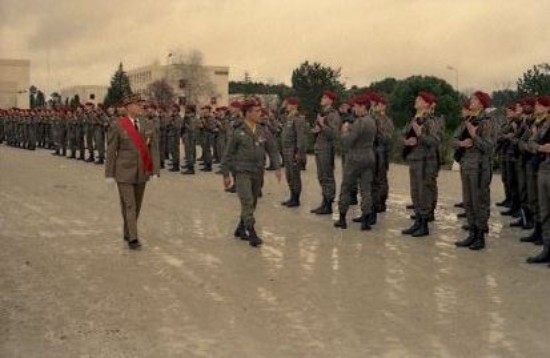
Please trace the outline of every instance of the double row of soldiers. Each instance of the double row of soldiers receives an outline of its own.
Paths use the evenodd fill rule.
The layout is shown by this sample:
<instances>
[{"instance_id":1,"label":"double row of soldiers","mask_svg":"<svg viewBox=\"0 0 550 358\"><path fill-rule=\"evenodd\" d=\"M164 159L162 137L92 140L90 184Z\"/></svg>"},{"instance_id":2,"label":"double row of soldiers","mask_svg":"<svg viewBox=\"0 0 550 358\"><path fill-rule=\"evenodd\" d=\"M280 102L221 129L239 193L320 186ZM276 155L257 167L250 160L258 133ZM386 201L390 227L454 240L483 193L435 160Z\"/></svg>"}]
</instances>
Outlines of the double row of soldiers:
<instances>
[{"instance_id":1,"label":"double row of soldiers","mask_svg":"<svg viewBox=\"0 0 550 358\"><path fill-rule=\"evenodd\" d=\"M500 159L505 196L505 200L496 204L509 209L500 214L518 219L510 223L510 227L517 227L526 230L533 230L530 235L520 238L521 242L531 243L544 246L540 253L527 259L527 263L550 263L550 154L550 100L550 96L524 98L511 104L506 107L506 119L499 132L497 139L497 149Z\"/></svg>"},{"instance_id":2,"label":"double row of soldiers","mask_svg":"<svg viewBox=\"0 0 550 358\"><path fill-rule=\"evenodd\" d=\"M81 160L103 164L105 157L105 133L111 121L118 115L113 108L105 112L101 106L96 108L92 102L73 109L60 108L56 109L24 110L16 108L0 111L0 138L11 146L33 150L37 148L54 149L53 154ZM86 150L89 154L86 159Z\"/></svg>"}]
</instances>

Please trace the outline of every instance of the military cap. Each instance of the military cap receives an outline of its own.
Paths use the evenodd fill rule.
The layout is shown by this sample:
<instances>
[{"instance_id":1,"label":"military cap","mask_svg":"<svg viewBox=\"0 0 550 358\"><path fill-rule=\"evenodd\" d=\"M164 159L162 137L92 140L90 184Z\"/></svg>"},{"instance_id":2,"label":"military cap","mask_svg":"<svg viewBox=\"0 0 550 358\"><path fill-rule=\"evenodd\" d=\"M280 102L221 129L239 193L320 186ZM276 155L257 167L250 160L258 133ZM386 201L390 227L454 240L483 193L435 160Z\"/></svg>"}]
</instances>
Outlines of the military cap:
<instances>
[{"instance_id":1,"label":"military cap","mask_svg":"<svg viewBox=\"0 0 550 358\"><path fill-rule=\"evenodd\" d=\"M482 91L477 91L472 95L477 98L483 106L485 108L487 108L491 106L491 99L490 95Z\"/></svg>"},{"instance_id":2,"label":"military cap","mask_svg":"<svg viewBox=\"0 0 550 358\"><path fill-rule=\"evenodd\" d=\"M323 92L323 96L328 98L334 101L337 99L337 95L336 92L329 90Z\"/></svg>"},{"instance_id":3,"label":"military cap","mask_svg":"<svg viewBox=\"0 0 550 358\"><path fill-rule=\"evenodd\" d=\"M417 96L421 98L426 102L431 105L437 102L437 98L435 94L432 93L427 91L420 91Z\"/></svg>"}]
</instances>

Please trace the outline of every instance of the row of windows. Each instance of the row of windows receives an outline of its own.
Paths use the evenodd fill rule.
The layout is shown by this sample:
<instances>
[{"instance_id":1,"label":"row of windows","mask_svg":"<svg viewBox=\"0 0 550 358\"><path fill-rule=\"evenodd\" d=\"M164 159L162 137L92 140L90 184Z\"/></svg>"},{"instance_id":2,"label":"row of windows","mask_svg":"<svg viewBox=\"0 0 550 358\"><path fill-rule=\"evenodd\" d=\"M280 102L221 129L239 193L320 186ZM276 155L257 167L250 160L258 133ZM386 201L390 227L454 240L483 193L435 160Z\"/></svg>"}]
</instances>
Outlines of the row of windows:
<instances>
[{"instance_id":1,"label":"row of windows","mask_svg":"<svg viewBox=\"0 0 550 358\"><path fill-rule=\"evenodd\" d=\"M150 81L152 80L152 72L150 71L146 71L148 72L144 72L135 74L131 74L129 77L131 82L138 83Z\"/></svg>"}]
</instances>

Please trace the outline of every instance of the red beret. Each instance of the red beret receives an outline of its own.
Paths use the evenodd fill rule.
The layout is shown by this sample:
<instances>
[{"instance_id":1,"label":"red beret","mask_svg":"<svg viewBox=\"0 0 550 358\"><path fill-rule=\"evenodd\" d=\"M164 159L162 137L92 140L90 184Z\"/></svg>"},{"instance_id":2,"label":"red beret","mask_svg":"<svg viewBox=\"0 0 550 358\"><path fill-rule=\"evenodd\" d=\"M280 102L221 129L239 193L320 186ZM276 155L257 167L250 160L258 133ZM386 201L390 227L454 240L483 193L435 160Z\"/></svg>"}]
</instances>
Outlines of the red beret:
<instances>
[{"instance_id":1,"label":"red beret","mask_svg":"<svg viewBox=\"0 0 550 358\"><path fill-rule=\"evenodd\" d=\"M491 99L490 95L484 92L480 91L476 91L473 95L474 96L480 101L484 108L487 108L491 106Z\"/></svg>"},{"instance_id":2,"label":"red beret","mask_svg":"<svg viewBox=\"0 0 550 358\"><path fill-rule=\"evenodd\" d=\"M545 107L550 107L550 95L544 95L546 96L541 96L537 98L536 102Z\"/></svg>"},{"instance_id":3,"label":"red beret","mask_svg":"<svg viewBox=\"0 0 550 358\"><path fill-rule=\"evenodd\" d=\"M248 111L250 108L260 106L260 103L255 99L247 99L241 102L241 110L244 112Z\"/></svg>"},{"instance_id":4,"label":"red beret","mask_svg":"<svg viewBox=\"0 0 550 358\"><path fill-rule=\"evenodd\" d=\"M285 100L288 105L292 105L296 106L300 104L300 100L296 97L289 97Z\"/></svg>"},{"instance_id":5,"label":"red beret","mask_svg":"<svg viewBox=\"0 0 550 358\"><path fill-rule=\"evenodd\" d=\"M418 97L420 97L426 102L431 105L437 102L437 98L436 95L430 92L424 91L422 91L418 93Z\"/></svg>"},{"instance_id":6,"label":"red beret","mask_svg":"<svg viewBox=\"0 0 550 358\"><path fill-rule=\"evenodd\" d=\"M371 98L368 93L367 95L362 95L354 98L353 101L354 104L359 105L364 105L368 107L370 107L371 102Z\"/></svg>"},{"instance_id":7,"label":"red beret","mask_svg":"<svg viewBox=\"0 0 550 358\"><path fill-rule=\"evenodd\" d=\"M334 101L337 99L337 94L333 91L328 90L324 92L323 95L324 96Z\"/></svg>"},{"instance_id":8,"label":"red beret","mask_svg":"<svg viewBox=\"0 0 550 358\"><path fill-rule=\"evenodd\" d=\"M234 101L230 103L230 107L239 108L241 108L241 102L237 101Z\"/></svg>"}]
</instances>

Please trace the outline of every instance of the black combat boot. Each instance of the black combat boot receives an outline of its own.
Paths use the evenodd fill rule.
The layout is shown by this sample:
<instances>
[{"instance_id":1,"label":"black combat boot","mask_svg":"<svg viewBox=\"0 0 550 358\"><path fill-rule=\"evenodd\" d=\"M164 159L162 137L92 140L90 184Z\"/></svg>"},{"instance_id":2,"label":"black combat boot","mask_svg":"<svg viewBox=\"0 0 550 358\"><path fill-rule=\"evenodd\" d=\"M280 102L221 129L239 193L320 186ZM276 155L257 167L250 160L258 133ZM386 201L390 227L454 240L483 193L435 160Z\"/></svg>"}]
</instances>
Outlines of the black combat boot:
<instances>
[{"instance_id":1,"label":"black combat boot","mask_svg":"<svg viewBox=\"0 0 550 358\"><path fill-rule=\"evenodd\" d=\"M465 224L461 226L461 229L465 231L470 231L471 228L470 227L468 224Z\"/></svg>"},{"instance_id":2,"label":"black combat boot","mask_svg":"<svg viewBox=\"0 0 550 358\"><path fill-rule=\"evenodd\" d=\"M531 257L527 258L526 262L530 264L541 263L546 263L550 262L550 247L549 245L545 243L543 247L543 249L538 255Z\"/></svg>"},{"instance_id":3,"label":"black combat boot","mask_svg":"<svg viewBox=\"0 0 550 358\"><path fill-rule=\"evenodd\" d=\"M457 208L464 208L464 203L462 202L460 203L458 203L454 204L454 207Z\"/></svg>"},{"instance_id":4,"label":"black combat boot","mask_svg":"<svg viewBox=\"0 0 550 358\"><path fill-rule=\"evenodd\" d=\"M286 206L290 208L295 207L299 207L300 205L300 193L292 193L291 196L290 200L287 204Z\"/></svg>"},{"instance_id":5,"label":"black combat boot","mask_svg":"<svg viewBox=\"0 0 550 358\"><path fill-rule=\"evenodd\" d=\"M428 219L424 218L420 218L420 223L418 229L414 231L411 235L414 237L421 237L428 236L429 234Z\"/></svg>"},{"instance_id":6,"label":"black combat boot","mask_svg":"<svg viewBox=\"0 0 550 358\"><path fill-rule=\"evenodd\" d=\"M211 172L212 170L212 166L210 165L204 165L204 167L200 169L200 171L207 172Z\"/></svg>"},{"instance_id":7,"label":"black combat boot","mask_svg":"<svg viewBox=\"0 0 550 358\"><path fill-rule=\"evenodd\" d=\"M510 201L508 198L504 199L503 201L499 202L496 203L496 206L501 207L506 207Z\"/></svg>"},{"instance_id":8,"label":"black combat boot","mask_svg":"<svg viewBox=\"0 0 550 358\"><path fill-rule=\"evenodd\" d=\"M457 218L466 218L467 216L465 212L464 212L457 214Z\"/></svg>"},{"instance_id":9,"label":"black combat boot","mask_svg":"<svg viewBox=\"0 0 550 358\"><path fill-rule=\"evenodd\" d=\"M369 225L372 226L376 225L377 223L377 213L374 209L370 214L368 214L366 219L367 219Z\"/></svg>"},{"instance_id":10,"label":"black combat boot","mask_svg":"<svg viewBox=\"0 0 550 358\"><path fill-rule=\"evenodd\" d=\"M288 199L282 202L281 203L282 206L288 206L288 205L292 200L292 194L291 192L291 197Z\"/></svg>"},{"instance_id":11,"label":"black combat boot","mask_svg":"<svg viewBox=\"0 0 550 358\"><path fill-rule=\"evenodd\" d=\"M411 235L419 229L420 225L420 218L416 218L412 226L407 229L402 231L402 234L405 235Z\"/></svg>"},{"instance_id":12,"label":"black combat boot","mask_svg":"<svg viewBox=\"0 0 550 358\"><path fill-rule=\"evenodd\" d=\"M243 220L241 219L234 233L235 238L236 238L247 241L249 239L247 234L246 231Z\"/></svg>"},{"instance_id":13,"label":"black combat boot","mask_svg":"<svg viewBox=\"0 0 550 358\"><path fill-rule=\"evenodd\" d=\"M128 243L129 249L134 250L139 250L141 247L142 246L138 239L132 239L134 240L129 240Z\"/></svg>"},{"instance_id":14,"label":"black combat boot","mask_svg":"<svg viewBox=\"0 0 550 358\"><path fill-rule=\"evenodd\" d=\"M343 229L347 229L346 214L341 212L339 216L339 220L334 223L334 227L340 228Z\"/></svg>"},{"instance_id":15,"label":"black combat boot","mask_svg":"<svg viewBox=\"0 0 550 358\"><path fill-rule=\"evenodd\" d=\"M57 149L54 151L56 152L50 153L55 156L59 156L60 154L59 150Z\"/></svg>"},{"instance_id":16,"label":"black combat boot","mask_svg":"<svg viewBox=\"0 0 550 358\"><path fill-rule=\"evenodd\" d=\"M364 215L362 216L361 227L361 231L369 231L372 229L370 224L372 221L371 216L374 214L370 213L372 214Z\"/></svg>"},{"instance_id":17,"label":"black combat boot","mask_svg":"<svg viewBox=\"0 0 550 358\"><path fill-rule=\"evenodd\" d=\"M103 157L99 157L99 159L94 163L98 165L103 165L104 163L104 159Z\"/></svg>"},{"instance_id":18,"label":"black combat boot","mask_svg":"<svg viewBox=\"0 0 550 358\"><path fill-rule=\"evenodd\" d=\"M406 209L410 210L414 210L415 209L414 204L410 204L406 206Z\"/></svg>"},{"instance_id":19,"label":"black combat boot","mask_svg":"<svg viewBox=\"0 0 550 358\"><path fill-rule=\"evenodd\" d=\"M376 207L376 208L377 213L383 213L387 211L387 207L385 203L383 203Z\"/></svg>"},{"instance_id":20,"label":"black combat boot","mask_svg":"<svg viewBox=\"0 0 550 358\"><path fill-rule=\"evenodd\" d=\"M179 172L180 170L179 161L175 161L174 163L173 161L172 167L168 170L171 172Z\"/></svg>"},{"instance_id":21,"label":"black combat boot","mask_svg":"<svg viewBox=\"0 0 550 358\"><path fill-rule=\"evenodd\" d=\"M181 173L184 175L194 175L195 173L195 171L194 166L190 165L189 164L186 168L186 170Z\"/></svg>"},{"instance_id":22,"label":"black combat boot","mask_svg":"<svg viewBox=\"0 0 550 358\"><path fill-rule=\"evenodd\" d=\"M234 184L229 188L225 189L225 192L232 193L236 193L236 185Z\"/></svg>"},{"instance_id":23,"label":"black combat boot","mask_svg":"<svg viewBox=\"0 0 550 358\"><path fill-rule=\"evenodd\" d=\"M534 228L535 224L534 221L534 217L530 209L525 209L524 211L525 215L522 227L522 229L526 230L530 230Z\"/></svg>"},{"instance_id":24,"label":"black combat boot","mask_svg":"<svg viewBox=\"0 0 550 358\"><path fill-rule=\"evenodd\" d=\"M316 212L316 214L321 215L329 215L333 213L332 204L333 201L329 199L325 199L324 202L324 204L319 211Z\"/></svg>"},{"instance_id":25,"label":"black combat boot","mask_svg":"<svg viewBox=\"0 0 550 358\"><path fill-rule=\"evenodd\" d=\"M475 226L474 230L474 241L469 247L470 250L476 251L481 250L485 248L485 231Z\"/></svg>"},{"instance_id":26,"label":"black combat boot","mask_svg":"<svg viewBox=\"0 0 550 358\"><path fill-rule=\"evenodd\" d=\"M318 214L318 212L326 206L326 202L325 204L326 199L324 197L320 205L320 206L314 209L310 210L311 213Z\"/></svg>"},{"instance_id":27,"label":"black combat boot","mask_svg":"<svg viewBox=\"0 0 550 358\"><path fill-rule=\"evenodd\" d=\"M364 216L362 215L359 216L352 219L352 221L356 223L359 223L363 222Z\"/></svg>"},{"instance_id":28,"label":"black combat boot","mask_svg":"<svg viewBox=\"0 0 550 358\"><path fill-rule=\"evenodd\" d=\"M520 242L522 242L533 243L537 241L542 239L542 226L540 222L536 222L534 230L532 234L528 236L520 238Z\"/></svg>"},{"instance_id":29,"label":"black combat boot","mask_svg":"<svg viewBox=\"0 0 550 358\"><path fill-rule=\"evenodd\" d=\"M475 239L476 231L476 227L474 226L469 230L469 234L467 238L463 240L457 241L455 242L455 246L458 247L468 247L474 243Z\"/></svg>"},{"instance_id":30,"label":"black combat boot","mask_svg":"<svg viewBox=\"0 0 550 358\"><path fill-rule=\"evenodd\" d=\"M95 158L93 153L90 153L88 159L87 159L84 161L89 163L91 162L95 162Z\"/></svg>"},{"instance_id":31,"label":"black combat boot","mask_svg":"<svg viewBox=\"0 0 550 358\"><path fill-rule=\"evenodd\" d=\"M253 225L249 227L248 232L249 240L249 245L253 247L257 247L261 245L262 245L263 241L257 234Z\"/></svg>"}]
</instances>

